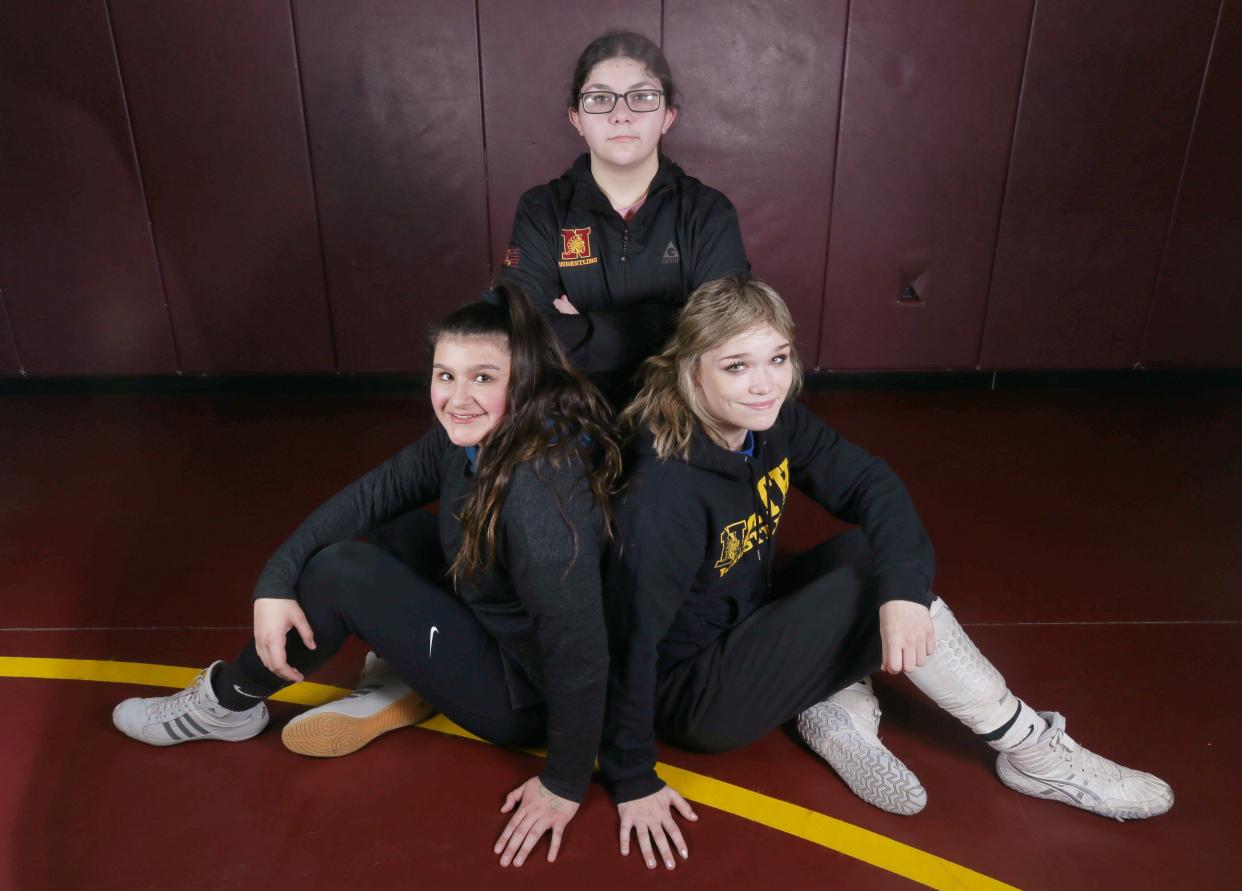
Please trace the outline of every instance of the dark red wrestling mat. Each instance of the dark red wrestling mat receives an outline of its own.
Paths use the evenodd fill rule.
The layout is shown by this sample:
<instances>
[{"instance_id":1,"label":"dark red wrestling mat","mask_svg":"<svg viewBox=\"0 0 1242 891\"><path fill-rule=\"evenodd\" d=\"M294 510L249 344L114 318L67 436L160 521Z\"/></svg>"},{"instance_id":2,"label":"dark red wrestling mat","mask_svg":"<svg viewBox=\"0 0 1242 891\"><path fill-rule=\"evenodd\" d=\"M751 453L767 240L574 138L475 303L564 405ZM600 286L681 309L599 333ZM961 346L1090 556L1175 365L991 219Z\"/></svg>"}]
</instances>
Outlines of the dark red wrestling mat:
<instances>
[{"instance_id":1,"label":"dark red wrestling mat","mask_svg":"<svg viewBox=\"0 0 1242 891\"><path fill-rule=\"evenodd\" d=\"M249 588L268 554L316 503L423 432L429 419L418 398L370 395L31 395L0 398L0 585L0 889L176 889L485 887L632 888L640 883L682 888L896 888L1151 889L1229 886L1242 869L1227 809L1242 796L1239 681L1230 659L1242 646L1242 456L1242 401L1236 388L1175 391L1041 390L810 393L806 401L844 435L887 459L907 482L938 550L937 589L1020 697L1066 715L1069 733L1087 748L1166 778L1178 794L1173 811L1158 819L1123 824L1011 792L994 776L992 752L900 678L879 678L883 738L924 781L930 802L915 818L890 816L863 803L786 728L739 752L708 756L661 748L666 778L695 801L701 820L686 829L691 857L671 874L618 854L616 814L602 786L593 786L552 865L543 844L523 867L502 869L490 849L506 820L498 811L506 793L538 770L537 757L461 738L441 719L389 734L349 758L322 760L297 757L280 746L279 727L305 705L335 694L324 687L291 688L272 708L272 726L255 740L153 749L128 740L111 726L110 709L124 696L167 693L214 659L231 657L249 634ZM841 527L803 498L795 498L782 524L781 550L794 553ZM350 688L365 649L351 644L314 682Z\"/></svg>"}]
</instances>

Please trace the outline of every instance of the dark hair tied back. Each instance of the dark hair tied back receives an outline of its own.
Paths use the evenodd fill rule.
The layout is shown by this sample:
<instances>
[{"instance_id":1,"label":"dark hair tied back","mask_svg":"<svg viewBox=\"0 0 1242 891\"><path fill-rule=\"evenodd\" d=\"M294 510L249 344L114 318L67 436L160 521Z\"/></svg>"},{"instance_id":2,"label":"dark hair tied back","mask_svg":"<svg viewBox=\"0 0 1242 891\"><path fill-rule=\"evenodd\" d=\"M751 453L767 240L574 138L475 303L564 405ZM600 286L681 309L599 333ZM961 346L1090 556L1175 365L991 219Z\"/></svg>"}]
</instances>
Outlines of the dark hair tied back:
<instances>
[{"instance_id":1,"label":"dark hair tied back","mask_svg":"<svg viewBox=\"0 0 1242 891\"><path fill-rule=\"evenodd\" d=\"M638 33L626 31L610 31L591 42L580 55L575 66L568 103L568 108L577 108L582 88L591 72L599 63L615 58L628 58L640 63L647 72L659 80L664 96L665 107L676 108L676 91L669 65L660 47L648 38Z\"/></svg>"},{"instance_id":2,"label":"dark hair tied back","mask_svg":"<svg viewBox=\"0 0 1242 891\"><path fill-rule=\"evenodd\" d=\"M463 542L450 570L456 582L467 580L494 562L496 530L508 485L519 464L530 463L537 474L546 461L554 466L574 455L584 462L594 499L606 518L611 518L610 493L620 473L621 461L609 407L597 390L571 366L549 324L517 285L501 280L493 284L490 299L466 305L449 316L433 333L433 344L442 337L499 336L506 339L511 361L504 418L488 435L481 451L476 484L462 505ZM576 551L578 530L570 528Z\"/></svg>"},{"instance_id":3,"label":"dark hair tied back","mask_svg":"<svg viewBox=\"0 0 1242 891\"><path fill-rule=\"evenodd\" d=\"M436 342L443 336L461 337L482 336L494 336L508 339L511 331L507 308L495 302L485 300L469 303L454 311L432 330L429 339L433 349Z\"/></svg>"}]
</instances>

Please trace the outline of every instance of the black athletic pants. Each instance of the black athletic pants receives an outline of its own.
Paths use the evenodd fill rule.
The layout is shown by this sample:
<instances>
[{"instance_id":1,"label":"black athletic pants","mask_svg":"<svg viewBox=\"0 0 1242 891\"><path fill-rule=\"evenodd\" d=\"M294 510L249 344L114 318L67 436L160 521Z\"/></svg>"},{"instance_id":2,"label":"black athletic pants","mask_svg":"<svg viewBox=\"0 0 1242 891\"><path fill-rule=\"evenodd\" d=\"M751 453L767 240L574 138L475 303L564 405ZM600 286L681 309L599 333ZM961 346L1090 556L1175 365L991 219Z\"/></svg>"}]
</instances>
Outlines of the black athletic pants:
<instances>
[{"instance_id":1,"label":"black athletic pants","mask_svg":"<svg viewBox=\"0 0 1242 891\"><path fill-rule=\"evenodd\" d=\"M307 676L331 659L352 633L368 643L408 684L454 722L478 736L503 746L524 747L546 742L546 707L512 708L498 642L488 634L465 604L435 581L443 578L443 559L439 548L436 516L418 509L372 532L369 543L341 542L323 549L307 564L297 583L297 598L313 631L316 649L308 649L295 629L286 638L287 662ZM233 662L223 667L213 683L223 706L241 710L289 685L263 666L252 639Z\"/></svg>"},{"instance_id":2,"label":"black athletic pants","mask_svg":"<svg viewBox=\"0 0 1242 891\"><path fill-rule=\"evenodd\" d=\"M872 553L862 531L854 529L824 542L794 559L773 578L775 597L701 653L672 667L661 676L657 686L656 726L661 735L673 743L696 751L717 752L745 746L841 689L878 671L882 665Z\"/></svg>"}]
</instances>

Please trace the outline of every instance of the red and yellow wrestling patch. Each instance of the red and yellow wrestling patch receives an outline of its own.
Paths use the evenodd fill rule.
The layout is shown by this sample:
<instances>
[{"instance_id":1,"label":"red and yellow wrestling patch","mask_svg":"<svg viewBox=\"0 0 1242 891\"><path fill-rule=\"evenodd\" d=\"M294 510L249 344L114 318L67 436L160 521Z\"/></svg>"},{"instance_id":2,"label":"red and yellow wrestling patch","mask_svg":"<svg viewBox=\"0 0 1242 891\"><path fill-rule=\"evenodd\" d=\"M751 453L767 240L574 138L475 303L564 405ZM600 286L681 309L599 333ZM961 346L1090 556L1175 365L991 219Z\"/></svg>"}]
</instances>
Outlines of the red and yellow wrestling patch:
<instances>
[{"instance_id":1,"label":"red and yellow wrestling patch","mask_svg":"<svg viewBox=\"0 0 1242 891\"><path fill-rule=\"evenodd\" d=\"M557 265L562 268L591 265L599 262L599 258L592 254L591 235L592 230L589 226L585 228L561 229L562 251Z\"/></svg>"}]
</instances>

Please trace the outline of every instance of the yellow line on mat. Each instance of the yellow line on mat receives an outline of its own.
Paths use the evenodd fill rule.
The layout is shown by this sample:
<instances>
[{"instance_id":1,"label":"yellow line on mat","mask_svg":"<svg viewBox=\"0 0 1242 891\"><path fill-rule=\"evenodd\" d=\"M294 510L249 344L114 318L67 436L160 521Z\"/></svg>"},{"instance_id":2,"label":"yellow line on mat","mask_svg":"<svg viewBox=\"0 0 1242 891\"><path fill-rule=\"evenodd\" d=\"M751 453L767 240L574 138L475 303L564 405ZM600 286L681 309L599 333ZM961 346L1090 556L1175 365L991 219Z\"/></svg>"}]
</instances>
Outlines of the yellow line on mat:
<instances>
[{"instance_id":1,"label":"yellow line on mat","mask_svg":"<svg viewBox=\"0 0 1242 891\"><path fill-rule=\"evenodd\" d=\"M963 891L1017 891L1011 886L973 870L841 820L707 776L662 763L657 765L658 774L688 799L811 842L936 889L959 889ZM179 688L187 686L197 674L197 669L142 663L0 656L0 677L84 680ZM344 688L307 682L288 687L271 698L280 701L315 707L348 693ZM442 733L478 739L439 714L419 726Z\"/></svg>"}]
</instances>

